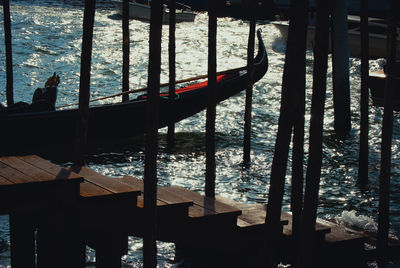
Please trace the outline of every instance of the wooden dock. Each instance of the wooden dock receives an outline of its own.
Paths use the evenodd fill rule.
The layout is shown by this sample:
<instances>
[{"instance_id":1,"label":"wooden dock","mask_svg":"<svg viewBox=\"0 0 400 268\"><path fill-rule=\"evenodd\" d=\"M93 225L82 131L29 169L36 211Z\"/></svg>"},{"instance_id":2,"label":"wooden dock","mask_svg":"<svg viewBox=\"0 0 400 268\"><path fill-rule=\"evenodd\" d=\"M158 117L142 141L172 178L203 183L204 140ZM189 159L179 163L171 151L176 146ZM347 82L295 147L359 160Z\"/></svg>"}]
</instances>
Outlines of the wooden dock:
<instances>
[{"instance_id":1,"label":"wooden dock","mask_svg":"<svg viewBox=\"0 0 400 268\"><path fill-rule=\"evenodd\" d=\"M35 155L0 157L0 210L2 214L10 214L11 230L11 254L13 267L47 267L53 265L60 267L59 258L71 260L64 267L84 267L85 244L96 250L96 267L121 267L121 257L128 253L128 236L142 237L145 229L143 199L143 180L132 177L111 178L100 174L86 167L61 167ZM242 267L251 263L255 266L260 264L264 255L266 206L265 204L244 204L219 196L214 200L197 193L178 186L158 187L157 196L157 240L175 243L178 254L208 262L215 256L229 256L229 260L219 257L225 265L230 261L233 267ZM325 267L363 267L367 258L364 244L366 237L362 233L350 230L330 222L318 220L314 238L317 242L318 261L323 261ZM279 260L290 263L293 259L295 250L291 230L291 214L283 212L281 218L282 232L279 247ZM35 250L35 238L32 232L38 228L38 248ZM214 261L216 267L222 264ZM60 238L64 239L60 244Z\"/></svg>"}]
</instances>

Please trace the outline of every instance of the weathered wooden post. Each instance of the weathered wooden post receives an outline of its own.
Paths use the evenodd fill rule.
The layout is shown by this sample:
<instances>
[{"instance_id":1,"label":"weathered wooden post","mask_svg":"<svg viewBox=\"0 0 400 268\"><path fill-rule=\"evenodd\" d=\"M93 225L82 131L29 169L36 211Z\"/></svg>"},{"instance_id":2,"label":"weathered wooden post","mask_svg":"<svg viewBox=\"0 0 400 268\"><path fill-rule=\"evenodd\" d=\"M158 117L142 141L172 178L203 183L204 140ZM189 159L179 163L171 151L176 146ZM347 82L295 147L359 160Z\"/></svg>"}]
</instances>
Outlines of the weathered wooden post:
<instances>
[{"instance_id":1,"label":"weathered wooden post","mask_svg":"<svg viewBox=\"0 0 400 268\"><path fill-rule=\"evenodd\" d=\"M129 91L129 81L130 49L130 43L129 22L129 0L123 0L123 18L122 22L123 34L123 66L122 71L123 75L122 80L122 92L125 92ZM129 99L129 94L123 94L122 97L122 101L128 101Z\"/></svg>"},{"instance_id":2,"label":"weathered wooden post","mask_svg":"<svg viewBox=\"0 0 400 268\"><path fill-rule=\"evenodd\" d=\"M83 27L81 62L80 78L79 99L79 115L77 125L76 147L75 150L76 155L75 160L75 164L80 165L85 165L87 148L87 138L89 114L90 83L91 62L94 20L95 14L95 0L85 0Z\"/></svg>"},{"instance_id":3,"label":"weathered wooden post","mask_svg":"<svg viewBox=\"0 0 400 268\"><path fill-rule=\"evenodd\" d=\"M250 25L248 42L247 59L247 65L248 79L246 91L245 112L244 119L245 123L244 124L244 130L243 153L243 158L244 164L248 164L250 162L251 142L251 123L252 115L251 117L252 109L253 83L254 71L254 48L255 34L256 20L253 16L250 20ZM256 4L252 3L253 7Z\"/></svg>"},{"instance_id":4,"label":"weathered wooden post","mask_svg":"<svg viewBox=\"0 0 400 268\"><path fill-rule=\"evenodd\" d=\"M334 126L336 134L341 137L345 137L349 132L351 128L350 94L349 81L349 43L348 39L347 10L347 0L337 0L331 2L332 8L333 27L331 36L332 44L332 54L333 76L333 90L334 112Z\"/></svg>"},{"instance_id":5,"label":"weathered wooden post","mask_svg":"<svg viewBox=\"0 0 400 268\"><path fill-rule=\"evenodd\" d=\"M389 224L390 204L390 182L391 160L392 130L393 132L393 107L394 85L394 77L398 78L398 70L395 75L396 45L397 36L396 27L399 17L398 11L400 7L399 1L395 0L390 0L388 3L388 19L387 46L386 79L384 98L384 109L382 133L381 156L381 162L379 182L379 206L378 229L378 237L377 248L381 258L378 262L379 267L385 267L386 257L388 245Z\"/></svg>"},{"instance_id":6,"label":"weathered wooden post","mask_svg":"<svg viewBox=\"0 0 400 268\"><path fill-rule=\"evenodd\" d=\"M6 61L6 75L7 79L6 84L6 90L7 106L9 107L14 104L13 87L13 74L12 51L12 43L11 28L10 7L9 0L4 0L3 3L4 28L5 39Z\"/></svg>"},{"instance_id":7,"label":"weathered wooden post","mask_svg":"<svg viewBox=\"0 0 400 268\"><path fill-rule=\"evenodd\" d=\"M157 186L157 160L158 138L159 106L160 79L161 65L161 46L163 11L162 0L152 0L151 5L150 34L149 45L148 86L148 94L146 112L146 131L145 154L144 185L144 201L145 219L146 225L143 238L144 255L144 267L155 268L157 264L156 227L156 221L157 217L156 210Z\"/></svg>"},{"instance_id":8,"label":"weathered wooden post","mask_svg":"<svg viewBox=\"0 0 400 268\"><path fill-rule=\"evenodd\" d=\"M293 75L294 87L296 91L295 107L294 116L293 137L292 159L291 200L292 222L292 232L295 238L298 238L299 234L303 201L304 165L304 147L305 101L306 79L306 50L308 18L308 1L301 1L301 5L295 9L296 27L297 25L296 38L297 46L295 46L296 64L297 70Z\"/></svg>"},{"instance_id":9,"label":"weathered wooden post","mask_svg":"<svg viewBox=\"0 0 400 268\"><path fill-rule=\"evenodd\" d=\"M217 68L216 51L217 41L216 43L217 35L217 26L216 5L216 1L211 1L208 6L209 23L208 48L208 102L206 114L206 167L205 190L205 195L211 198L215 198L215 182L216 174L215 151L215 131L216 109L216 72Z\"/></svg>"},{"instance_id":10,"label":"weathered wooden post","mask_svg":"<svg viewBox=\"0 0 400 268\"><path fill-rule=\"evenodd\" d=\"M306 183L304 197L304 202L301 227L300 242L297 251L297 263L296 267L305 268L313 267L313 249L316 217L318 202L318 196L321 172L322 158L322 147L323 125L326 91L326 84L328 60L329 17L329 10L328 3L323 0L317 0L317 6L316 29L314 55L313 89L310 126L309 149L309 153L306 176Z\"/></svg>"},{"instance_id":11,"label":"weathered wooden post","mask_svg":"<svg viewBox=\"0 0 400 268\"><path fill-rule=\"evenodd\" d=\"M290 22L287 43L285 62L282 85L281 104L277 138L276 138L274 155L271 172L270 185L266 219L267 262L268 268L273 265L276 252L276 246L281 233L281 228L280 221L285 179L287 168L289 149L294 122L294 114L296 110L297 102L301 97L303 93L304 87L298 84L304 82L304 78L300 77L304 70L299 73L299 68L304 65L305 49L305 45L306 23L304 23L304 14L307 3L307 0L296 0L292 2L292 8L295 12L293 17ZM304 40L304 45L299 45L300 40Z\"/></svg>"},{"instance_id":12,"label":"weathered wooden post","mask_svg":"<svg viewBox=\"0 0 400 268\"><path fill-rule=\"evenodd\" d=\"M170 103L169 112L169 118L172 119L174 115L174 108L175 90L176 82L175 84L176 76L176 47L175 43L176 19L176 0L169 0L169 99ZM168 126L167 139L167 145L169 149L173 148L174 144L174 138L175 126L174 122L170 122Z\"/></svg>"},{"instance_id":13,"label":"weathered wooden post","mask_svg":"<svg viewBox=\"0 0 400 268\"><path fill-rule=\"evenodd\" d=\"M10 231L10 237L11 267L25 267L34 268L36 259L35 252L35 228L34 223L29 220L26 215L32 216L29 218L33 218L32 215L24 214L13 213L9 215Z\"/></svg>"},{"instance_id":14,"label":"weathered wooden post","mask_svg":"<svg viewBox=\"0 0 400 268\"><path fill-rule=\"evenodd\" d=\"M369 121L368 122L369 112L368 108L369 104L369 89L368 85L369 69L369 45L368 22L368 0L362 0L361 3L361 71L361 89L360 112L360 137L359 156L358 179L359 183L368 183L368 164L369 154L368 143Z\"/></svg>"}]
</instances>

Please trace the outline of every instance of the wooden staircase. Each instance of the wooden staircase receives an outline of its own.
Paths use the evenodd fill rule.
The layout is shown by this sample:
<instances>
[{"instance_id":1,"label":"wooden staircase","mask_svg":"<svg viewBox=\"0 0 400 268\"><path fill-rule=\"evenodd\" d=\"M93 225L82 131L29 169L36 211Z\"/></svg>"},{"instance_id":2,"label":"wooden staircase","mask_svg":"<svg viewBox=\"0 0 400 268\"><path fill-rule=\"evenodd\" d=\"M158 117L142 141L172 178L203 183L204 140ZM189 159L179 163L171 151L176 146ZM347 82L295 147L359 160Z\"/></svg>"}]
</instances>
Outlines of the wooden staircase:
<instances>
[{"instance_id":1,"label":"wooden staircase","mask_svg":"<svg viewBox=\"0 0 400 268\"><path fill-rule=\"evenodd\" d=\"M215 200L181 187L172 186L170 187L157 187L157 240L175 243L178 256L181 252L187 258L193 258L194 262L211 260L215 257L222 259L223 263L215 263L216 267L229 265L230 267L257 266L262 262L265 255L265 244L268 239L265 234L265 226L266 204L243 204L218 195ZM67 214L74 218L69 222L78 222L79 228L73 229L83 245L88 245L96 250L97 267L121 267L121 257L128 252L128 236L142 237L148 224L145 220L144 211L143 181L133 177L110 178L84 166L61 167L34 155L3 158L4 165L17 166L25 172L33 172L39 181L49 177L62 180L64 178L84 178L80 184L78 202L67 204L73 213ZM325 267L362 267L366 258L364 247L365 237L362 233L347 229L336 224L318 219L314 238L316 242L316 261L321 263ZM293 262L296 250L296 244L292 237L291 213L281 212L281 238L278 247L280 261ZM77 264L84 254L84 246L82 246L82 253L75 256ZM51 253L51 245L46 249ZM50 234L47 239L52 239Z\"/></svg>"}]
</instances>

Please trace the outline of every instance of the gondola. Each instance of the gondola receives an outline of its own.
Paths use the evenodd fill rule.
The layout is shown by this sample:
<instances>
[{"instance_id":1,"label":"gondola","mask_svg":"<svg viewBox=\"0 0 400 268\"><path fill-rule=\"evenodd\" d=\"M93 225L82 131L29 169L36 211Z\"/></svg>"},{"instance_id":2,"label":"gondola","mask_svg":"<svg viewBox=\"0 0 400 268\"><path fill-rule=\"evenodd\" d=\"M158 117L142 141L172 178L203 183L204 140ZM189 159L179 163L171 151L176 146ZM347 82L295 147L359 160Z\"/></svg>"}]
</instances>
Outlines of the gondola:
<instances>
[{"instance_id":1,"label":"gondola","mask_svg":"<svg viewBox=\"0 0 400 268\"><path fill-rule=\"evenodd\" d=\"M1 136L0 141L0 154L12 153L21 151L32 153L39 149L48 148L71 148L74 143L79 112L77 108L72 109L57 109L50 111L15 113L0 113ZM145 133L146 127L146 95L142 95L134 99L124 102L90 106L89 112L88 135L88 145L98 145L131 138ZM207 81L177 89L174 101L169 100L166 92L160 92L159 128L166 127L169 123L181 121L205 109L207 105ZM217 76L217 102L220 102L240 92L246 88L248 83L248 74L245 67L238 71ZM266 50L259 29L257 33L258 41L258 52L254 60L254 82L260 80L268 70L268 59Z\"/></svg>"}]
</instances>

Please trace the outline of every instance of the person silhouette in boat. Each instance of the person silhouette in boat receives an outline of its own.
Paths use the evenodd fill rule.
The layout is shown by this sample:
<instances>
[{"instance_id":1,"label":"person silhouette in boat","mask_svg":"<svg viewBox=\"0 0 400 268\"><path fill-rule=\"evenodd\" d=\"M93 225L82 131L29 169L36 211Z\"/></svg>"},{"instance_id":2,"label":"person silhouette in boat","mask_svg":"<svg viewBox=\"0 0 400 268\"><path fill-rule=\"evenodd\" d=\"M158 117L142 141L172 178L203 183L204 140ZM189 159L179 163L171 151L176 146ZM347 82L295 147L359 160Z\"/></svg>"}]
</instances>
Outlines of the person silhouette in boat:
<instances>
[{"instance_id":1,"label":"person silhouette in boat","mask_svg":"<svg viewBox=\"0 0 400 268\"><path fill-rule=\"evenodd\" d=\"M33 95L31 107L31 111L50 111L55 110L55 105L57 97L57 87L60 81L60 77L54 72L53 76L50 77L45 84L45 88L37 88L34 93Z\"/></svg>"},{"instance_id":2,"label":"person silhouette in boat","mask_svg":"<svg viewBox=\"0 0 400 268\"><path fill-rule=\"evenodd\" d=\"M36 112L51 111L55 111L55 105L57 97L57 87L60 81L60 77L55 73L46 81L44 88L37 88L34 93L31 104L24 102L18 102L8 107L0 106L0 111L2 114L21 113Z\"/></svg>"}]
</instances>

